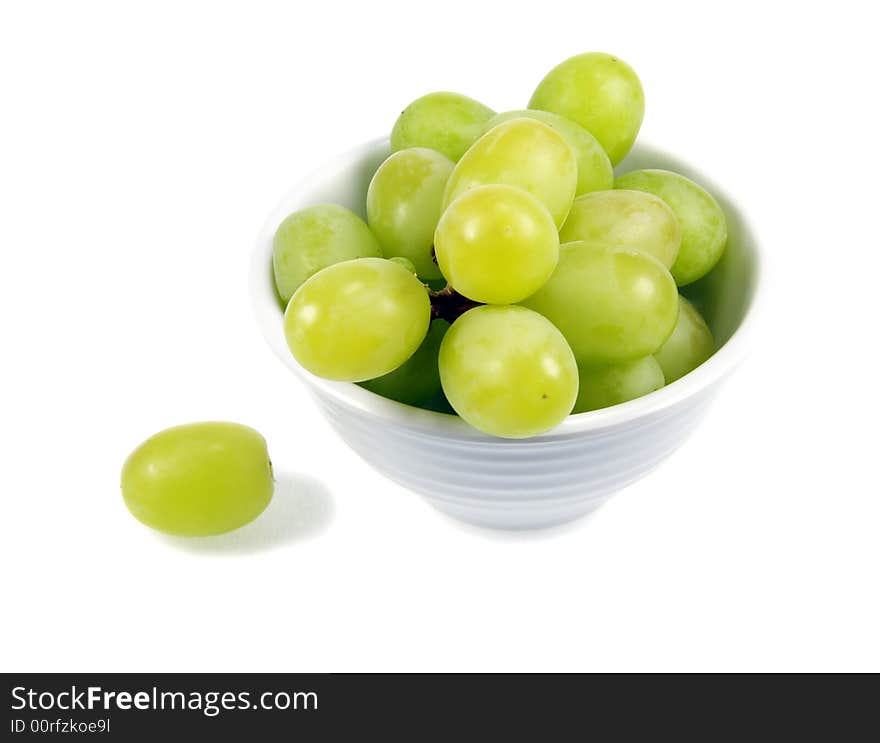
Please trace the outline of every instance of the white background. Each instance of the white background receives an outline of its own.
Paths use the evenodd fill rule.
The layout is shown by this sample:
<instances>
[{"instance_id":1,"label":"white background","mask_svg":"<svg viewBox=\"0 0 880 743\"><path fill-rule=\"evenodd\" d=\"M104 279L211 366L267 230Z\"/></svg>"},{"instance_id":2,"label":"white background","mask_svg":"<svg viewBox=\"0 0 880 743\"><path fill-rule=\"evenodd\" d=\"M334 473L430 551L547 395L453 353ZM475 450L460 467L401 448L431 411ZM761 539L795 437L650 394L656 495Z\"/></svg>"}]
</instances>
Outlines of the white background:
<instances>
[{"instance_id":1,"label":"white background","mask_svg":"<svg viewBox=\"0 0 880 743\"><path fill-rule=\"evenodd\" d=\"M275 670L880 670L878 427L880 264L876 30L863 3L487 3L33 2L0 5L0 316L2 320L1 467L2 670ZM494 533L458 525L370 470L335 437L297 381L270 353L251 316L246 277L250 248L266 214L298 179L340 151L387 131L406 102L435 88L463 91L499 110L522 107L544 73L570 54L597 49L621 55L639 72L648 98L642 137L694 162L737 196L768 257L766 302L749 361L731 378L702 428L661 470L612 499L590 520L541 533ZM275 502L260 520L235 535L201 543L164 539L130 518L119 495L118 474L126 454L148 435L171 424L202 419L233 419L252 425L266 435L281 483Z\"/></svg>"}]
</instances>

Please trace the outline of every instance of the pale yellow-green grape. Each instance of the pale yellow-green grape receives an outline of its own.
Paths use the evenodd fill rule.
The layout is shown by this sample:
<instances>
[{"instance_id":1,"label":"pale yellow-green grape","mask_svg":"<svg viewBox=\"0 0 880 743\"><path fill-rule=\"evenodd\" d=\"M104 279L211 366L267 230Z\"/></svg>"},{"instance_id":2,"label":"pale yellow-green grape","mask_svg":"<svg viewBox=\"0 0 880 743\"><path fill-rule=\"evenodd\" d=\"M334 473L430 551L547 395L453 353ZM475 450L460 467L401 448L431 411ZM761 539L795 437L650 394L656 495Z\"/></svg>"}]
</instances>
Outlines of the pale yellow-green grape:
<instances>
[{"instance_id":1,"label":"pale yellow-green grape","mask_svg":"<svg viewBox=\"0 0 880 743\"><path fill-rule=\"evenodd\" d=\"M441 394L441 388L438 364L438 356L440 344L449 326L448 322L442 319L434 319L424 341L415 353L402 365L386 375L360 383L363 387L384 397L413 406L424 405Z\"/></svg>"},{"instance_id":2,"label":"pale yellow-green grape","mask_svg":"<svg viewBox=\"0 0 880 743\"><path fill-rule=\"evenodd\" d=\"M618 363L634 360L654 353L666 340L674 328L678 312L678 295L675 283L668 271L656 258L641 252L600 243L578 241L561 245L559 261L555 272L544 286L521 304L543 314L562 331L579 362L584 365Z\"/></svg>"},{"instance_id":3,"label":"pale yellow-green grape","mask_svg":"<svg viewBox=\"0 0 880 743\"><path fill-rule=\"evenodd\" d=\"M301 286L288 305L284 320L286 340L293 355L302 366L317 376L335 380L357 382L381 376L399 367L411 357L425 338L430 322L431 308L427 290L417 277L398 263L379 258L362 258L333 265L314 275Z\"/></svg>"},{"instance_id":4,"label":"pale yellow-green grape","mask_svg":"<svg viewBox=\"0 0 880 743\"><path fill-rule=\"evenodd\" d=\"M461 94L450 92L434 92L426 95L410 103L399 116L391 132L391 146L393 151L416 147L428 148L441 153L456 162L480 134L484 123L496 113L481 103Z\"/></svg>"},{"instance_id":5,"label":"pale yellow-green grape","mask_svg":"<svg viewBox=\"0 0 880 743\"><path fill-rule=\"evenodd\" d=\"M378 241L364 221L350 210L335 204L323 204L304 209L291 214L278 227L273 240L273 266L277 290L280 298L285 306L299 286L308 278L327 266L340 262L362 257L382 257L382 252Z\"/></svg>"},{"instance_id":6,"label":"pale yellow-green grape","mask_svg":"<svg viewBox=\"0 0 880 743\"><path fill-rule=\"evenodd\" d=\"M372 179L367 194L367 216L369 225L381 244L385 257L403 256L412 261L419 276L424 280L439 278L440 273L432 254L434 231L441 214L443 191L454 166L450 159L436 151L424 148L410 148L396 152L383 162Z\"/></svg>"},{"instance_id":7,"label":"pale yellow-green grape","mask_svg":"<svg viewBox=\"0 0 880 743\"><path fill-rule=\"evenodd\" d=\"M641 125L645 107L644 93L638 77L631 67L622 60L607 54L595 52L578 55L566 60L550 71L537 87L529 103L529 108L553 112L574 121L595 136L602 145L614 166L621 161L633 145Z\"/></svg>"},{"instance_id":8,"label":"pale yellow-green grape","mask_svg":"<svg viewBox=\"0 0 880 743\"><path fill-rule=\"evenodd\" d=\"M643 396L664 386L664 377L662 369L653 356L647 356L637 360L618 364L591 366L579 365L579 390L573 413L580 413L612 406Z\"/></svg>"},{"instance_id":9,"label":"pale yellow-green grape","mask_svg":"<svg viewBox=\"0 0 880 743\"><path fill-rule=\"evenodd\" d=\"M716 200L699 185L679 174L663 170L642 170L626 173L615 180L615 188L644 191L662 198L671 208L676 215L681 229L681 244L678 255L671 271L678 285L682 286L692 283L706 274L715 266L723 253L727 242L727 227L725 215Z\"/></svg>"},{"instance_id":10,"label":"pale yellow-green grape","mask_svg":"<svg viewBox=\"0 0 880 743\"><path fill-rule=\"evenodd\" d=\"M189 424L167 429L149 438L128 457L122 469L121 480L122 495L128 509L139 521L159 531L182 536L210 536L234 530L255 519L268 505L273 495L274 479L265 439L253 429L235 423L208 422Z\"/></svg>"},{"instance_id":11,"label":"pale yellow-green grape","mask_svg":"<svg viewBox=\"0 0 880 743\"><path fill-rule=\"evenodd\" d=\"M455 320L441 343L439 366L443 390L454 410L471 425L488 434L509 438L524 438L548 431L560 423L570 412L577 396L578 382L577 367L570 348L558 330L541 315L519 306L484 306L471 309Z\"/></svg>"},{"instance_id":12,"label":"pale yellow-green grape","mask_svg":"<svg viewBox=\"0 0 880 743\"><path fill-rule=\"evenodd\" d=\"M672 266L678 254L682 237L677 218L669 206L659 197L640 191L618 190L605 190L587 194L575 199L568 217L560 232L560 241L565 242L580 240L608 243L612 245L634 249L650 254L657 258L668 268Z\"/></svg>"},{"instance_id":13,"label":"pale yellow-green grape","mask_svg":"<svg viewBox=\"0 0 880 743\"><path fill-rule=\"evenodd\" d=\"M529 192L545 205L552 215L558 229L564 222L573 200L577 183L577 162L574 152L560 133L548 125L534 119L520 118L499 124L476 141L458 162L448 181L444 195L444 207L469 189L488 184L504 184L517 187Z\"/></svg>"},{"instance_id":14,"label":"pale yellow-green grape","mask_svg":"<svg viewBox=\"0 0 880 743\"><path fill-rule=\"evenodd\" d=\"M462 295L478 302L493 304L511 304L528 297L540 288L552 274L558 260L559 237L554 221L544 205L526 191L506 185L492 184L471 189L455 200L445 211L437 227L434 243L439 267L451 286Z\"/></svg>"},{"instance_id":15,"label":"pale yellow-green grape","mask_svg":"<svg viewBox=\"0 0 880 743\"><path fill-rule=\"evenodd\" d=\"M614 179L612 166L608 156L598 141L592 134L576 123L560 115L541 110L517 110L501 113L489 120L484 128L483 134L501 123L517 118L531 118L541 121L555 129L564 137L575 153L578 167L578 177L576 191L576 195L612 188Z\"/></svg>"},{"instance_id":16,"label":"pale yellow-green grape","mask_svg":"<svg viewBox=\"0 0 880 743\"><path fill-rule=\"evenodd\" d=\"M715 349L715 342L710 329L702 317L690 302L683 297L680 297L680 308L677 323L670 337L654 355L664 373L667 384L675 381L694 369L710 357Z\"/></svg>"},{"instance_id":17,"label":"pale yellow-green grape","mask_svg":"<svg viewBox=\"0 0 880 743\"><path fill-rule=\"evenodd\" d=\"M416 268L413 263L409 259L402 256L397 256L387 259L402 266L408 271L413 274L417 274Z\"/></svg>"}]
</instances>

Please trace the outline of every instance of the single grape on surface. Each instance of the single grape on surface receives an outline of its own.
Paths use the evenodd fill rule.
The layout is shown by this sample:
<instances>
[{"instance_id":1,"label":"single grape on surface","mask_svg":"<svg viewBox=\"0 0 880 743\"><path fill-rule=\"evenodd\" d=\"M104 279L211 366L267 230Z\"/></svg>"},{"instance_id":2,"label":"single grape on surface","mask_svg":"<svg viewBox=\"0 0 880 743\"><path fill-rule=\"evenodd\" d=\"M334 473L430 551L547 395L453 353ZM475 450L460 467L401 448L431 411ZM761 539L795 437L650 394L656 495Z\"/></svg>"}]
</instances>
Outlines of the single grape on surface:
<instances>
[{"instance_id":1,"label":"single grape on surface","mask_svg":"<svg viewBox=\"0 0 880 743\"><path fill-rule=\"evenodd\" d=\"M674 328L678 312L678 292L674 281L666 268L655 257L636 251L602 244L579 241L561 245L557 270L540 290L521 303L547 317L565 336L580 364L588 365L618 363L631 361L654 353L666 340Z\"/></svg>"},{"instance_id":2,"label":"single grape on surface","mask_svg":"<svg viewBox=\"0 0 880 743\"><path fill-rule=\"evenodd\" d=\"M495 115L494 111L481 103L461 94L450 92L434 92L426 95L410 103L399 116L391 132L391 146L393 151L415 147L428 148L441 153L453 161L457 161L478 137L485 122Z\"/></svg>"},{"instance_id":3,"label":"single grape on surface","mask_svg":"<svg viewBox=\"0 0 880 743\"><path fill-rule=\"evenodd\" d=\"M562 225L571 207L577 185L578 169L574 152L560 132L542 122L528 118L518 118L499 124L475 142L456 165L448 181L444 195L444 209L468 189L487 184L504 184L520 188L532 194L549 210L558 228Z\"/></svg>"},{"instance_id":4,"label":"single grape on surface","mask_svg":"<svg viewBox=\"0 0 880 743\"><path fill-rule=\"evenodd\" d=\"M715 351L715 343L711 330L694 306L685 297L679 297L680 307L677 323L670 337L654 355L663 371L667 384L675 381L691 371L708 359Z\"/></svg>"},{"instance_id":5,"label":"single grape on surface","mask_svg":"<svg viewBox=\"0 0 880 743\"><path fill-rule=\"evenodd\" d=\"M278 227L273 240L273 266L276 285L279 296L285 306L298 288L305 280L327 266L347 260L364 257L381 257L382 253L379 242L362 219L348 209L335 204L323 204L304 209L291 214Z\"/></svg>"},{"instance_id":6,"label":"single grape on surface","mask_svg":"<svg viewBox=\"0 0 880 743\"><path fill-rule=\"evenodd\" d=\"M457 292L475 301L492 304L511 304L526 298L539 289L552 274L558 260L559 236L551 215L541 203L526 191L506 185L495 184L478 187L465 192L446 209L437 228L435 239L436 257L442 273Z\"/></svg>"},{"instance_id":7,"label":"single grape on surface","mask_svg":"<svg viewBox=\"0 0 880 743\"><path fill-rule=\"evenodd\" d=\"M605 53L592 52L569 58L550 71L537 87L529 103L529 108L553 112L574 121L592 134L602 145L614 166L620 162L633 145L641 125L645 108L644 92L638 77L631 67L621 59Z\"/></svg>"},{"instance_id":8,"label":"single grape on surface","mask_svg":"<svg viewBox=\"0 0 880 743\"><path fill-rule=\"evenodd\" d=\"M483 130L484 134L499 124L517 118L532 118L551 126L563 136L574 152L577 160L578 177L576 191L576 195L612 188L614 179L612 166L607 154L595 137L580 125L562 116L547 111L533 110L515 110L499 114L488 121Z\"/></svg>"},{"instance_id":9,"label":"single grape on surface","mask_svg":"<svg viewBox=\"0 0 880 743\"><path fill-rule=\"evenodd\" d=\"M657 258L668 268L672 266L678 254L682 237L677 218L669 206L659 197L640 191L618 190L605 190L586 194L575 199L567 219L560 232L560 241L565 242L580 240L605 243L619 247L629 248L650 254Z\"/></svg>"},{"instance_id":10,"label":"single grape on surface","mask_svg":"<svg viewBox=\"0 0 880 743\"><path fill-rule=\"evenodd\" d=\"M432 254L434 232L441 214L442 202L445 185L455 164L445 156L433 150L422 148L409 148L394 153L384 161L372 178L367 195L367 215L369 226L378 239L385 257L403 256L413 263L420 278L427 280L439 278L440 273Z\"/></svg>"},{"instance_id":11,"label":"single grape on surface","mask_svg":"<svg viewBox=\"0 0 880 743\"><path fill-rule=\"evenodd\" d=\"M659 364L652 355L634 361L611 365L589 366L579 365L579 390L573 413L580 413L612 406L638 398L663 387L665 383L664 374Z\"/></svg>"},{"instance_id":12,"label":"single grape on surface","mask_svg":"<svg viewBox=\"0 0 880 743\"><path fill-rule=\"evenodd\" d=\"M672 274L679 286L690 284L708 273L717 263L724 251L727 241L727 227L725 215L716 200L700 186L682 175L665 170L650 169L629 172L616 179L614 188L636 190L651 193L663 199L676 215L681 229L681 243L677 258L671 269Z\"/></svg>"},{"instance_id":13,"label":"single grape on surface","mask_svg":"<svg viewBox=\"0 0 880 743\"><path fill-rule=\"evenodd\" d=\"M573 354L559 331L541 315L519 306L491 306L485 305L467 311L452 324L441 344L439 363L443 391L456 412L475 428L492 435L508 438L522 438L546 432L560 423L571 411L577 396L578 374Z\"/></svg>"},{"instance_id":14,"label":"single grape on surface","mask_svg":"<svg viewBox=\"0 0 880 743\"><path fill-rule=\"evenodd\" d=\"M295 359L312 374L332 380L358 382L385 375L405 363L424 341L430 323L431 307L426 287L409 271L398 263L380 258L362 258L333 265L314 275L300 287L288 305L284 322L287 343Z\"/></svg>"},{"instance_id":15,"label":"single grape on surface","mask_svg":"<svg viewBox=\"0 0 880 743\"><path fill-rule=\"evenodd\" d=\"M210 536L234 530L253 520L267 507L273 495L274 480L265 440L253 429L235 423L208 422L183 425L160 432L141 444L127 459L122 469L121 484L124 501L133 516L148 526L166 533L183 536Z\"/></svg>"},{"instance_id":16,"label":"single grape on surface","mask_svg":"<svg viewBox=\"0 0 880 743\"><path fill-rule=\"evenodd\" d=\"M399 367L385 375L360 383L363 387L383 397L414 406L422 406L441 395L441 387L438 363L439 346L449 326L448 322L439 318L432 321L427 335L421 345L411 357Z\"/></svg>"}]
</instances>

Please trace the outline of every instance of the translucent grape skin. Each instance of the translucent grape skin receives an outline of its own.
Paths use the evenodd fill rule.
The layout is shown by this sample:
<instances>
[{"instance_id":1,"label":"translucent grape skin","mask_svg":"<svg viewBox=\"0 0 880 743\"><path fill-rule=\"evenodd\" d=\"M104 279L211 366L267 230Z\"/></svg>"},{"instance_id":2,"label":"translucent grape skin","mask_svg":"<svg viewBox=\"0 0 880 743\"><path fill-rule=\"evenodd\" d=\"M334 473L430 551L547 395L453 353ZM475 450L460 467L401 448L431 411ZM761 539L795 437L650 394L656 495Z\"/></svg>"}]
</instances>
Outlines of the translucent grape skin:
<instances>
[{"instance_id":1,"label":"translucent grape skin","mask_svg":"<svg viewBox=\"0 0 880 743\"><path fill-rule=\"evenodd\" d=\"M400 367L383 376L360 383L363 387L383 397L413 406L424 405L441 394L441 387L438 362L440 344L449 326L448 322L439 318L432 321L427 336L415 353Z\"/></svg>"},{"instance_id":2,"label":"translucent grape skin","mask_svg":"<svg viewBox=\"0 0 880 743\"><path fill-rule=\"evenodd\" d=\"M286 340L293 355L302 366L317 376L338 381L360 382L387 374L400 366L410 358L424 340L430 323L431 307L426 287L410 272L398 263L381 258L362 258L335 264L320 271L301 286L288 305L284 320Z\"/></svg>"},{"instance_id":3,"label":"translucent grape skin","mask_svg":"<svg viewBox=\"0 0 880 743\"><path fill-rule=\"evenodd\" d=\"M571 350L558 330L542 316L523 307L483 305L467 311L454 322L444 338L440 349L439 366L443 391L457 414L480 431L504 438L524 438L548 431L565 419L574 405L578 388L577 367Z\"/></svg>"},{"instance_id":4,"label":"translucent grape skin","mask_svg":"<svg viewBox=\"0 0 880 743\"><path fill-rule=\"evenodd\" d=\"M285 306L301 284L321 269L339 262L364 257L382 257L382 251L378 241L364 221L350 210L335 204L321 204L295 212L284 219L276 231L273 241L273 266L276 285L279 296Z\"/></svg>"},{"instance_id":5,"label":"translucent grape skin","mask_svg":"<svg viewBox=\"0 0 880 743\"><path fill-rule=\"evenodd\" d=\"M571 57L550 71L538 85L527 108L552 112L570 119L591 133L603 146L613 165L619 163L631 148L641 127L645 106L644 94L639 78L627 63L609 54L594 52Z\"/></svg>"},{"instance_id":6,"label":"translucent grape skin","mask_svg":"<svg viewBox=\"0 0 880 743\"><path fill-rule=\"evenodd\" d=\"M270 503L274 488L273 474L265 440L255 430L239 424L223 422L206 422L183 425L162 431L141 444L127 459L122 469L121 485L124 502L134 517L148 526L169 534L183 536L212 536L236 529L255 519Z\"/></svg>"},{"instance_id":7,"label":"translucent grape skin","mask_svg":"<svg viewBox=\"0 0 880 743\"><path fill-rule=\"evenodd\" d=\"M647 356L637 360L618 364L594 366L579 366L579 390L573 413L580 413L605 408L638 398L663 387L665 383L664 374L659 364L653 356Z\"/></svg>"},{"instance_id":8,"label":"translucent grape skin","mask_svg":"<svg viewBox=\"0 0 880 743\"><path fill-rule=\"evenodd\" d=\"M676 217L671 209L662 199L646 192L626 190L605 190L587 194L575 199L567 219L560 232L560 240L565 243L580 240L600 242L641 251L653 255L668 268L672 266L678 254L681 241L681 231Z\"/></svg>"},{"instance_id":9,"label":"translucent grape skin","mask_svg":"<svg viewBox=\"0 0 880 743\"><path fill-rule=\"evenodd\" d=\"M391 134L391 149L396 151L414 147L428 148L443 154L452 161L457 161L478 137L485 122L495 115L494 111L481 103L461 94L450 92L434 92L417 99L408 105L400 115L394 125Z\"/></svg>"},{"instance_id":10,"label":"translucent grape skin","mask_svg":"<svg viewBox=\"0 0 880 743\"><path fill-rule=\"evenodd\" d=\"M727 241L727 227L725 215L716 200L699 185L679 174L663 170L650 169L629 172L616 179L614 188L636 190L651 193L663 199L676 215L681 229L681 244L677 258L671 269L672 274L679 286L690 284L708 273L717 263L724 251Z\"/></svg>"},{"instance_id":11,"label":"translucent grape skin","mask_svg":"<svg viewBox=\"0 0 880 743\"><path fill-rule=\"evenodd\" d=\"M686 298L679 297L680 307L677 323L669 338L654 355L663 371L667 383L673 382L691 371L708 359L715 351L715 342L711 331L702 316Z\"/></svg>"},{"instance_id":12,"label":"translucent grape skin","mask_svg":"<svg viewBox=\"0 0 880 743\"><path fill-rule=\"evenodd\" d=\"M445 208L466 191L481 185L504 184L520 188L530 193L545 205L551 214L557 227L561 227L571 207L577 184L578 170L574 152L561 134L548 125L534 119L518 118L500 124L478 139L457 163L447 183L443 202Z\"/></svg>"},{"instance_id":13,"label":"translucent grape skin","mask_svg":"<svg viewBox=\"0 0 880 743\"><path fill-rule=\"evenodd\" d=\"M584 128L563 116L545 111L535 110L515 110L499 114L488 121L483 130L484 134L499 124L517 118L532 118L551 126L563 136L574 152L577 160L578 177L576 189L576 195L613 188L613 169L607 154L595 137Z\"/></svg>"},{"instance_id":14,"label":"translucent grape skin","mask_svg":"<svg viewBox=\"0 0 880 743\"><path fill-rule=\"evenodd\" d=\"M493 304L512 304L529 296L542 286L553 272L558 261L559 237L554 221L545 207L528 192L498 183L472 188L455 200L445 211L437 227L434 243L439 267L451 286L462 295L478 302Z\"/></svg>"},{"instance_id":15,"label":"translucent grape skin","mask_svg":"<svg viewBox=\"0 0 880 743\"><path fill-rule=\"evenodd\" d=\"M424 148L410 148L395 152L384 161L372 178L367 195L367 221L382 247L385 257L403 256L412 261L419 276L424 279L440 278L440 272L433 260L432 252L434 231L440 218L444 188L454 166L451 160L438 152Z\"/></svg>"},{"instance_id":16,"label":"translucent grape skin","mask_svg":"<svg viewBox=\"0 0 880 743\"><path fill-rule=\"evenodd\" d=\"M416 269L413 263L407 258L400 256L397 256L387 259L403 267L412 274L416 275L417 273Z\"/></svg>"},{"instance_id":17,"label":"translucent grape skin","mask_svg":"<svg viewBox=\"0 0 880 743\"><path fill-rule=\"evenodd\" d=\"M576 242L561 244L559 262L553 275L543 287L521 304L543 314L563 333L580 364L589 365L622 363L653 354L667 339L675 326L678 310L678 294L674 281L666 268L654 257L640 252L599 243Z\"/></svg>"}]
</instances>

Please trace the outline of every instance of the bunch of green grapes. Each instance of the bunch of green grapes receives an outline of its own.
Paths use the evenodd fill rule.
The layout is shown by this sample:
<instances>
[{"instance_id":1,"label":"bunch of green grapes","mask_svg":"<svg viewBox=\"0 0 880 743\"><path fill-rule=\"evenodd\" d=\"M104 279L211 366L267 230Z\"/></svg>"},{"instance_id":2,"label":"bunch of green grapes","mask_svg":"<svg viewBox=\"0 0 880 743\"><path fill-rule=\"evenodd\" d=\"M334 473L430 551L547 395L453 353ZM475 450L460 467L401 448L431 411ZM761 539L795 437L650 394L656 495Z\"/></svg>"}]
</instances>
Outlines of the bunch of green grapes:
<instances>
[{"instance_id":1,"label":"bunch of green grapes","mask_svg":"<svg viewBox=\"0 0 880 743\"><path fill-rule=\"evenodd\" d=\"M275 280L285 309L284 328L290 350L302 367L320 378L359 383L365 389L399 403L455 414L486 434L510 438L530 437L552 430L568 416L624 403L669 385L708 359L716 347L710 328L678 289L703 277L718 263L726 244L726 220L719 204L701 186L678 174L660 170L633 171L615 177L613 169L634 145L644 115L644 94L638 76L626 62L607 54L589 53L572 57L551 70L535 89L527 108L497 114L485 104L455 92L429 93L406 106L392 127L390 156L377 168L367 192L364 221L344 208L321 204L291 215L279 225L274 247Z\"/></svg>"}]
</instances>

